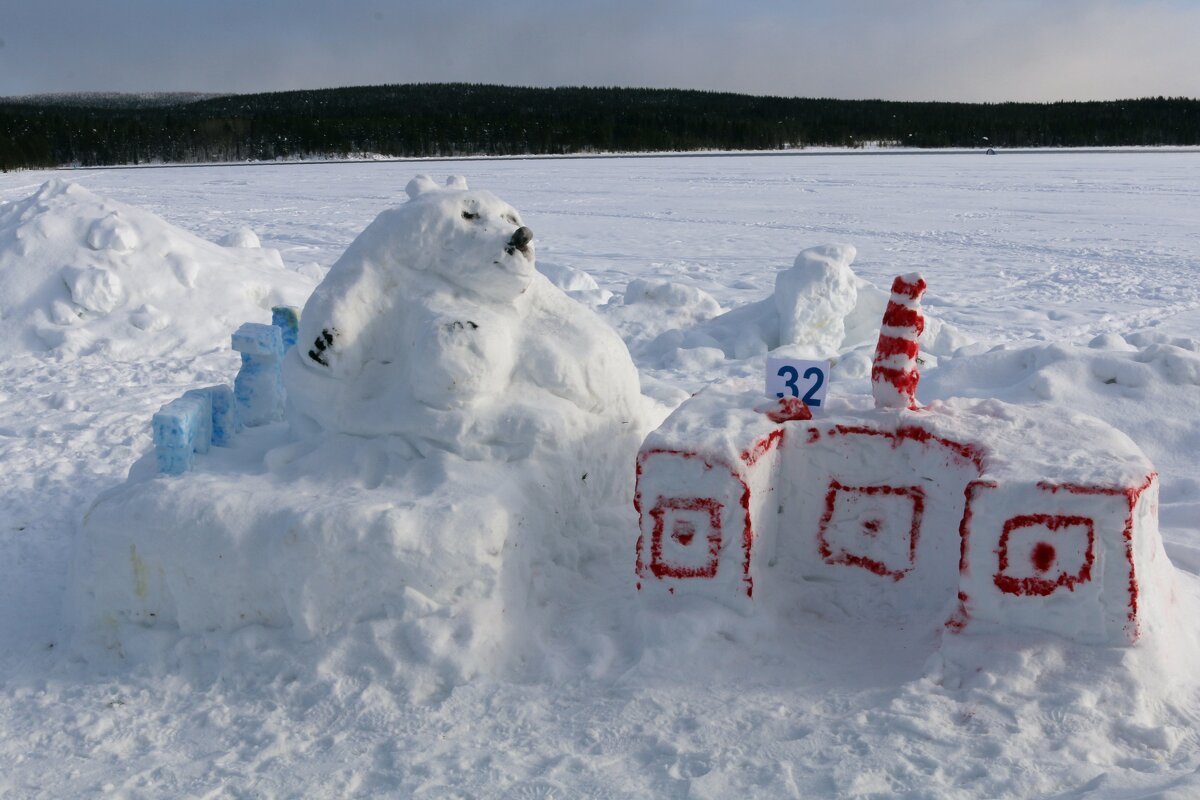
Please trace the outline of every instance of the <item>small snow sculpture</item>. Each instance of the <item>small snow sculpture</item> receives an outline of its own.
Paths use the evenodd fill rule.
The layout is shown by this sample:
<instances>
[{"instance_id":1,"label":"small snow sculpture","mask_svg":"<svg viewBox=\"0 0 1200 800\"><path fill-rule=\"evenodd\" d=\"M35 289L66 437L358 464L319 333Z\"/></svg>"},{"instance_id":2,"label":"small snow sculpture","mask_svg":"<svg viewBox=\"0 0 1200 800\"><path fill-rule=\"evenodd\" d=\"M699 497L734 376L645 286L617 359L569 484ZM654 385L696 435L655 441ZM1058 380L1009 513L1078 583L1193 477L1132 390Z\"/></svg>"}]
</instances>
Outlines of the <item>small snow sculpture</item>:
<instances>
[{"instance_id":1,"label":"small snow sculpture","mask_svg":"<svg viewBox=\"0 0 1200 800\"><path fill-rule=\"evenodd\" d=\"M919 352L919 338L924 329L924 318L921 312L920 298L927 287L925 282L918 273L896 277L892 285L891 296L884 314L872 370L872 391L877 408L918 408L915 395L919 379L917 360Z\"/></svg>"},{"instance_id":2,"label":"small snow sculpture","mask_svg":"<svg viewBox=\"0 0 1200 800\"><path fill-rule=\"evenodd\" d=\"M809 248L798 254L791 269L780 272L776 278L774 300L779 316L779 343L799 346L797 353L813 358L826 358L836 354L845 337L845 319L854 309L858 299L856 277L850 267L857 253L852 245L835 244Z\"/></svg>"}]
</instances>

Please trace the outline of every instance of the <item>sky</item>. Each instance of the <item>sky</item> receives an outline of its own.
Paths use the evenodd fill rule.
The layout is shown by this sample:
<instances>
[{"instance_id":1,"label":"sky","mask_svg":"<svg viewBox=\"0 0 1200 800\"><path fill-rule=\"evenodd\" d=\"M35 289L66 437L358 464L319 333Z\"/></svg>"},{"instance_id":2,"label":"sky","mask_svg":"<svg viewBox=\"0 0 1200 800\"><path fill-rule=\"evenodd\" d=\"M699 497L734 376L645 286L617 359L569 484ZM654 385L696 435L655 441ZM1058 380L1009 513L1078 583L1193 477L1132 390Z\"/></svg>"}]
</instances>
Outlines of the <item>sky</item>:
<instances>
[{"instance_id":1,"label":"sky","mask_svg":"<svg viewBox=\"0 0 1200 800\"><path fill-rule=\"evenodd\" d=\"M465 82L533 86L590 85L704 89L765 95L976 102L1112 99L1161 95L1200 97L1200 0L645 0L427 0L423 2L368 0L0 0L0 96L69 92L249 92L409 82Z\"/></svg>"}]
</instances>

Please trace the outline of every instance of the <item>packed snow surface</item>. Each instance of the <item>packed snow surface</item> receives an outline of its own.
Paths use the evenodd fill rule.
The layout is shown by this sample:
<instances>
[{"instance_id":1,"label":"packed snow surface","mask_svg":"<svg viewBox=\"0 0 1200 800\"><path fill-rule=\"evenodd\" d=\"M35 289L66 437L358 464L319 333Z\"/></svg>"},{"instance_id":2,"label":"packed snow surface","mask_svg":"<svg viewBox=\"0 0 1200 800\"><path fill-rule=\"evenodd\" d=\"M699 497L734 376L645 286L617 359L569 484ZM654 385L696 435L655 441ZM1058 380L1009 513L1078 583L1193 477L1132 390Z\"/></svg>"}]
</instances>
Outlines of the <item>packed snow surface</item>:
<instances>
[{"instance_id":1,"label":"packed snow surface","mask_svg":"<svg viewBox=\"0 0 1200 800\"><path fill-rule=\"evenodd\" d=\"M0 731L0 795L155 797L1191 797L1200 792L1196 620L1200 550L1200 289L1195 221L1200 215L1200 155L1185 153L1000 154L687 158L238 167L19 173L0 175L0 326L10 346L0 371ZM471 454L444 436L420 460L397 456L392 434L364 437L319 418L301 447L283 425L250 429L235 448L213 448L177 485L228 490L231 476L246 476L234 502L218 492L193 510L217 520L274 482L331 532L339 509L363 510L354 498L383 497L376 522L444 505L446 549L433 561L403 560L403 540L386 553L357 520L344 526L352 559L263 558L230 567L231 578L208 592L251 592L303 570L287 616L217 625L138 625L77 614L85 557L72 564L93 501L151 476L149 417L187 389L230 381L238 365L227 338L241 322L266 322L277 299L299 306L382 209L403 204L413 173L457 175L505 200L536 235L539 286L569 293L617 330L660 417L713 380L762 381L765 353L834 356L831 403L870 404L871 345L892 276L920 271L931 286L922 302L928 319L918 399L996 398L1035 414L1089 413L1127 435L1159 470L1161 535L1176 573L1179 625L1130 647L1083 646L1044 632L946 635L940 626L872 620L812 588L810 598L772 597L753 615L695 596L664 607L634 591L637 518L629 502L607 501L632 485L633 473L566 475L539 496L490 452ZM422 591L418 572L458 580L487 559L514 565L493 594ZM408 589L353 582L372 573L372 558L396 559L413 570ZM104 554L149 595L160 578L129 548ZM311 604L305 585L347 585L350 613ZM569 517L560 528L526 523L513 512L529 501ZM531 449L511 463L532 473L580 461ZM552 379L510 392L512 400L572 378L560 362ZM829 324L788 326L800 306ZM515 362L529 350L519 336L504 340ZM480 492L445 494L457 482L480 481ZM475 517L481 527L461 535L455 526Z\"/></svg>"}]
</instances>

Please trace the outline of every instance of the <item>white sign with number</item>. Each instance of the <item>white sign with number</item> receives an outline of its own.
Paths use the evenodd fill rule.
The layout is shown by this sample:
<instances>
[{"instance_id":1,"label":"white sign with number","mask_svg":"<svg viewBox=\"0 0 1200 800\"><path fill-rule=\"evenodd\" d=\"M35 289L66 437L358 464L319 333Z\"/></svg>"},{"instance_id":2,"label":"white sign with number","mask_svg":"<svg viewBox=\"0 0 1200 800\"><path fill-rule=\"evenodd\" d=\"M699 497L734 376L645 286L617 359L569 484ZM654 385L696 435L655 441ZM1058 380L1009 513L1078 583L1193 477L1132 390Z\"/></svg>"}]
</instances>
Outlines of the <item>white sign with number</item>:
<instances>
[{"instance_id":1,"label":"white sign with number","mask_svg":"<svg viewBox=\"0 0 1200 800\"><path fill-rule=\"evenodd\" d=\"M782 358L767 358L766 390L767 396L773 398L793 397L802 400L815 413L823 409L828 386L830 362Z\"/></svg>"}]
</instances>

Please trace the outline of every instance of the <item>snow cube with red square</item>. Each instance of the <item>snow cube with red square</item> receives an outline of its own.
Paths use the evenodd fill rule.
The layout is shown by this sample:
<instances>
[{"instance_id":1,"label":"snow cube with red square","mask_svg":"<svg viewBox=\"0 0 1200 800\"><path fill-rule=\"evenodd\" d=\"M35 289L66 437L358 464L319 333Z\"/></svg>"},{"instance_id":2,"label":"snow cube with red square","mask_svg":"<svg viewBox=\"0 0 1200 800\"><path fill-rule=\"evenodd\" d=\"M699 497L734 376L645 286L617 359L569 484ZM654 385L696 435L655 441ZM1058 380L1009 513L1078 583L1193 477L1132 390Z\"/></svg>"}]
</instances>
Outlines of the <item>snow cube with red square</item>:
<instances>
[{"instance_id":1,"label":"snow cube with red square","mask_svg":"<svg viewBox=\"0 0 1200 800\"><path fill-rule=\"evenodd\" d=\"M657 577L689 578L694 577L714 577L717 572L722 541L721 503L711 498L659 498L659 502L649 511L653 522L650 550L650 570Z\"/></svg>"},{"instance_id":2,"label":"snow cube with red square","mask_svg":"<svg viewBox=\"0 0 1200 800\"><path fill-rule=\"evenodd\" d=\"M1049 514L1025 514L1009 518L1003 525L998 551L998 569L994 577L995 585L1007 594L1046 596L1060 589L1073 590L1076 585L1090 581L1095 558L1095 525L1090 517Z\"/></svg>"},{"instance_id":3,"label":"snow cube with red square","mask_svg":"<svg viewBox=\"0 0 1200 800\"><path fill-rule=\"evenodd\" d=\"M1157 529L1157 477L1151 472L1122 484L1035 481L975 482L967 489L968 501L961 532L960 618L985 629L990 625L1016 626L1046 630L1083 641L1102 643L1131 643L1167 614L1172 578Z\"/></svg>"},{"instance_id":4,"label":"snow cube with red square","mask_svg":"<svg viewBox=\"0 0 1200 800\"><path fill-rule=\"evenodd\" d=\"M820 554L827 564L842 564L861 568L878 575L900 580L915 566L925 499L924 492L919 486L848 486L833 478L826 496L826 510L821 519L817 536Z\"/></svg>"}]
</instances>

